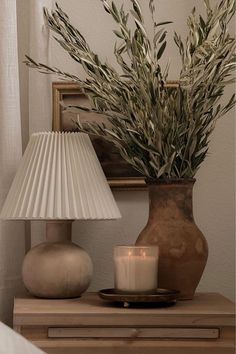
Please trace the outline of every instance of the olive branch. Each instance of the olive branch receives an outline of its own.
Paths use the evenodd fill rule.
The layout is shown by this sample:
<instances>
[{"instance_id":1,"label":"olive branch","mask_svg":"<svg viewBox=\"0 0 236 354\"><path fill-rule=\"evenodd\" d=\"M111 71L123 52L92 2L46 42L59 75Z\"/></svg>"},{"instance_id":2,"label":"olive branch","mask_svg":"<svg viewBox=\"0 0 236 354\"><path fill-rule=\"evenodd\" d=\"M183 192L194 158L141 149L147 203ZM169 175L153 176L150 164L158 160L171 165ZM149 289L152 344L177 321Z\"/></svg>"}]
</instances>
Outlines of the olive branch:
<instances>
[{"instance_id":1,"label":"olive branch","mask_svg":"<svg viewBox=\"0 0 236 354\"><path fill-rule=\"evenodd\" d=\"M55 74L60 78L76 82L89 97L92 103L91 109L79 106L69 106L68 109L81 110L105 115L110 123L109 128L104 124L99 124L95 122L77 123L78 130L99 136L114 144L118 149L122 157L138 171L145 176L152 179L163 178L192 178L207 155L211 135L217 120L226 114L236 103L234 94L226 104L222 105L221 100L226 85L233 82L233 75L236 65L235 47L236 41L229 33L228 25L235 13L235 0L221 0L213 8L208 0L203 0L207 11L204 16L197 14L195 7L187 19L188 33L185 41L176 32L173 39L179 50L182 66L178 85L169 88L168 81L169 62L163 70L159 64L167 44L167 33L165 26L172 22L156 22L156 14L154 0L149 0L149 8L153 26L152 36L148 35L141 7L137 0L130 0L131 9L127 12L122 5L119 9L113 1L101 0L105 10L113 19L116 24L114 54L121 70L117 71L94 52L78 29L72 25L68 16L56 3L56 10L50 12L44 7L44 15L46 24L55 34L54 38L73 60L82 66L87 75L86 80L82 80L77 76L35 61L27 55L26 63L29 67L34 68L45 74ZM131 19L135 24L134 30L129 26Z\"/></svg>"}]
</instances>

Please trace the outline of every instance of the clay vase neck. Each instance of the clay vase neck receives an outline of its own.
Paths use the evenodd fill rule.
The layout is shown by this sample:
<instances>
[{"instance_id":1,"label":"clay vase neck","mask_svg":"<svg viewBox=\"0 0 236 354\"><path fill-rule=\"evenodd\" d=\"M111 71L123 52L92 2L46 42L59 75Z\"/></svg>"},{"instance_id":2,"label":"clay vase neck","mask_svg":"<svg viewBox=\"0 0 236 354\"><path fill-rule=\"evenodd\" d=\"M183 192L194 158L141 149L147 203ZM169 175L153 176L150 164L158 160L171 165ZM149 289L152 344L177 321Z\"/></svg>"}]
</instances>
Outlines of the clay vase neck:
<instances>
[{"instance_id":1,"label":"clay vase neck","mask_svg":"<svg viewBox=\"0 0 236 354\"><path fill-rule=\"evenodd\" d=\"M180 290L180 299L192 299L196 288L199 282L206 264L208 253L207 243L202 233L197 226L194 221L192 209L192 196L194 180L179 180L181 181L158 182L148 185L150 202L149 205L149 218L146 226L139 236L136 243L138 245L157 245L159 249L158 282L158 287L162 288Z\"/></svg>"},{"instance_id":2,"label":"clay vase neck","mask_svg":"<svg viewBox=\"0 0 236 354\"><path fill-rule=\"evenodd\" d=\"M192 202L192 193L194 182L194 180L183 183L157 183L148 185L149 193L149 222L155 221L157 223L159 219L162 222L173 222L177 220L184 219L191 221L193 221Z\"/></svg>"}]
</instances>

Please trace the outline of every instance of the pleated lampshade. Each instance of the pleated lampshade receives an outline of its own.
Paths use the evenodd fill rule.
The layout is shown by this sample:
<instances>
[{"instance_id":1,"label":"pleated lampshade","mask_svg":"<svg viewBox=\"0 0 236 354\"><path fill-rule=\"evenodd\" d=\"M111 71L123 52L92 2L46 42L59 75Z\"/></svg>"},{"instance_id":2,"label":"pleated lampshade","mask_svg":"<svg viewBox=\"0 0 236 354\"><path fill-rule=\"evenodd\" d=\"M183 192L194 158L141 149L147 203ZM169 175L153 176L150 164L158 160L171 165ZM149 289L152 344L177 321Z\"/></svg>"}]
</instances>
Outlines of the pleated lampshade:
<instances>
[{"instance_id":1,"label":"pleated lampshade","mask_svg":"<svg viewBox=\"0 0 236 354\"><path fill-rule=\"evenodd\" d=\"M51 220L62 219L66 220L87 219L115 219L120 217L120 213L118 209L106 179L91 142L89 136L82 133L68 132L46 132L42 133L37 133L32 135L23 157L16 175L9 192L0 215L0 219L21 219L28 220L38 219Z\"/></svg>"}]
</instances>

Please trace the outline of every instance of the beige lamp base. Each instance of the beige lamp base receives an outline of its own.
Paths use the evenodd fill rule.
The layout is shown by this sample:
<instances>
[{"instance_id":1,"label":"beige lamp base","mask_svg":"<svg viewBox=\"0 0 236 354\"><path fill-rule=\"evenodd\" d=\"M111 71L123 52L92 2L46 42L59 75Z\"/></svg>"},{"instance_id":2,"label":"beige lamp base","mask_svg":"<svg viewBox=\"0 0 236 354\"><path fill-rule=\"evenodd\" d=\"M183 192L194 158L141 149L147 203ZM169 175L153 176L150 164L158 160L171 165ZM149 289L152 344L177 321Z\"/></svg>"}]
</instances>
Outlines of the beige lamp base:
<instances>
[{"instance_id":1,"label":"beige lamp base","mask_svg":"<svg viewBox=\"0 0 236 354\"><path fill-rule=\"evenodd\" d=\"M66 298L79 297L82 293L86 291L90 283L92 276L92 262L88 254L81 248L71 242L71 229L72 221L49 221L46 226L47 242L41 244L31 249L25 257L23 264L22 275L25 286L32 295L44 298Z\"/></svg>"}]
</instances>

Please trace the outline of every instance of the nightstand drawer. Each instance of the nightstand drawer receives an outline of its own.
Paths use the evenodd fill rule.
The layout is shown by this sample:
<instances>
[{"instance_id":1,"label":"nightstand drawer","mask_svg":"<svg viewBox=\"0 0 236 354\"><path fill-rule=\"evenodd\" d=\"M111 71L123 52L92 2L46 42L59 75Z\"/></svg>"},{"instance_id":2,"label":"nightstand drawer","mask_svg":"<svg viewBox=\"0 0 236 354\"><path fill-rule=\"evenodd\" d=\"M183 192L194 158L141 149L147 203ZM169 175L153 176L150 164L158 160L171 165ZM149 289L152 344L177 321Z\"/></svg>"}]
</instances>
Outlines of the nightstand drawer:
<instances>
[{"instance_id":1,"label":"nightstand drawer","mask_svg":"<svg viewBox=\"0 0 236 354\"><path fill-rule=\"evenodd\" d=\"M14 329L48 354L158 354L235 354L235 320L234 316L235 310L234 304L219 294L196 294L194 301L180 301L174 306L160 308L158 307L144 308L140 307L126 308L119 306L114 306L101 300L97 294L86 294L78 299L53 300L32 298L15 299L14 314Z\"/></svg>"},{"instance_id":2,"label":"nightstand drawer","mask_svg":"<svg viewBox=\"0 0 236 354\"><path fill-rule=\"evenodd\" d=\"M138 328L105 328L92 327L86 328L60 328L52 327L48 329L48 338L136 338L163 339L215 339L219 338L219 328Z\"/></svg>"}]
</instances>

